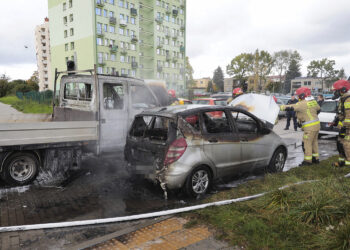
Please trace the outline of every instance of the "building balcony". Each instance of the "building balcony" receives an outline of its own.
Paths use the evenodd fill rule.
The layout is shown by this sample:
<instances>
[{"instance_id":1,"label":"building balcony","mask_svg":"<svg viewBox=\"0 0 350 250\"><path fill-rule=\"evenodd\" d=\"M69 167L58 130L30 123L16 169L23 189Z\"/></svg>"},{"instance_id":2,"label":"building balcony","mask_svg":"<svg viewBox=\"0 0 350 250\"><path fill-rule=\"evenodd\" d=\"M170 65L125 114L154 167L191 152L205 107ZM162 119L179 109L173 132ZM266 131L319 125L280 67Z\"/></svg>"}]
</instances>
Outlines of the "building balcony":
<instances>
[{"instance_id":1,"label":"building balcony","mask_svg":"<svg viewBox=\"0 0 350 250\"><path fill-rule=\"evenodd\" d=\"M103 30L97 30L96 35L97 33L97 37L104 37L104 33Z\"/></svg>"},{"instance_id":2,"label":"building balcony","mask_svg":"<svg viewBox=\"0 0 350 250\"><path fill-rule=\"evenodd\" d=\"M48 63L47 60L43 60L42 62L43 64L47 64Z\"/></svg>"},{"instance_id":3,"label":"building balcony","mask_svg":"<svg viewBox=\"0 0 350 250\"><path fill-rule=\"evenodd\" d=\"M172 60L173 62L177 62L178 60L178 58L177 57L173 57Z\"/></svg>"},{"instance_id":4,"label":"building balcony","mask_svg":"<svg viewBox=\"0 0 350 250\"><path fill-rule=\"evenodd\" d=\"M170 15L171 14L171 10L170 9L166 9L166 14Z\"/></svg>"},{"instance_id":5,"label":"building balcony","mask_svg":"<svg viewBox=\"0 0 350 250\"><path fill-rule=\"evenodd\" d=\"M157 70L158 72L162 72L163 71L163 67L161 66L157 66Z\"/></svg>"},{"instance_id":6,"label":"building balcony","mask_svg":"<svg viewBox=\"0 0 350 250\"><path fill-rule=\"evenodd\" d=\"M170 54L166 55L166 60L169 61L171 60L171 56L169 55Z\"/></svg>"},{"instance_id":7,"label":"building balcony","mask_svg":"<svg viewBox=\"0 0 350 250\"><path fill-rule=\"evenodd\" d=\"M128 25L127 24L126 20L122 19L120 19L120 26L124 27Z\"/></svg>"},{"instance_id":8,"label":"building balcony","mask_svg":"<svg viewBox=\"0 0 350 250\"><path fill-rule=\"evenodd\" d=\"M158 43L157 46L157 48L163 48L163 44L162 43Z\"/></svg>"},{"instance_id":9,"label":"building balcony","mask_svg":"<svg viewBox=\"0 0 350 250\"><path fill-rule=\"evenodd\" d=\"M110 45L109 48L110 46L110 52L112 53L116 53L118 50L118 46L114 46Z\"/></svg>"},{"instance_id":10,"label":"building balcony","mask_svg":"<svg viewBox=\"0 0 350 250\"><path fill-rule=\"evenodd\" d=\"M180 30L184 31L185 29L185 25L181 25L180 28Z\"/></svg>"},{"instance_id":11,"label":"building balcony","mask_svg":"<svg viewBox=\"0 0 350 250\"><path fill-rule=\"evenodd\" d=\"M135 42L134 43L138 41L138 39L136 35L132 35L131 38L131 42Z\"/></svg>"},{"instance_id":12,"label":"building balcony","mask_svg":"<svg viewBox=\"0 0 350 250\"><path fill-rule=\"evenodd\" d=\"M138 63L136 62L132 62L131 65L132 68L134 69L138 68Z\"/></svg>"},{"instance_id":13,"label":"building balcony","mask_svg":"<svg viewBox=\"0 0 350 250\"><path fill-rule=\"evenodd\" d=\"M103 0L97 0L96 3L97 6L100 7L104 7L104 3Z\"/></svg>"},{"instance_id":14,"label":"building balcony","mask_svg":"<svg viewBox=\"0 0 350 250\"><path fill-rule=\"evenodd\" d=\"M156 22L160 24L163 23L163 18L161 17L157 17L155 20Z\"/></svg>"},{"instance_id":15,"label":"building balcony","mask_svg":"<svg viewBox=\"0 0 350 250\"><path fill-rule=\"evenodd\" d=\"M172 12L173 16L177 16L178 14L178 10L174 9Z\"/></svg>"},{"instance_id":16,"label":"building balcony","mask_svg":"<svg viewBox=\"0 0 350 250\"><path fill-rule=\"evenodd\" d=\"M185 52L185 47L184 46L180 46L180 52L184 52L183 53Z\"/></svg>"},{"instance_id":17,"label":"building balcony","mask_svg":"<svg viewBox=\"0 0 350 250\"><path fill-rule=\"evenodd\" d=\"M112 24L116 24L117 23L117 19L114 17L110 17L109 19L109 23Z\"/></svg>"},{"instance_id":18,"label":"building balcony","mask_svg":"<svg viewBox=\"0 0 350 250\"><path fill-rule=\"evenodd\" d=\"M98 64L102 66L105 65L105 60L104 62L103 58L98 58Z\"/></svg>"},{"instance_id":19,"label":"building balcony","mask_svg":"<svg viewBox=\"0 0 350 250\"><path fill-rule=\"evenodd\" d=\"M177 40L178 36L176 35L172 35L172 39L175 40Z\"/></svg>"},{"instance_id":20,"label":"building balcony","mask_svg":"<svg viewBox=\"0 0 350 250\"><path fill-rule=\"evenodd\" d=\"M132 16L136 16L137 14L137 9L133 8L130 9L130 13Z\"/></svg>"},{"instance_id":21,"label":"building balcony","mask_svg":"<svg viewBox=\"0 0 350 250\"><path fill-rule=\"evenodd\" d=\"M186 4L182 3L180 4L180 8L185 9L185 5Z\"/></svg>"},{"instance_id":22,"label":"building balcony","mask_svg":"<svg viewBox=\"0 0 350 250\"><path fill-rule=\"evenodd\" d=\"M122 48L120 52L121 54L126 55L127 53L127 49L123 48Z\"/></svg>"},{"instance_id":23,"label":"building balcony","mask_svg":"<svg viewBox=\"0 0 350 250\"><path fill-rule=\"evenodd\" d=\"M165 33L165 37L168 38L170 38L170 33Z\"/></svg>"}]
</instances>

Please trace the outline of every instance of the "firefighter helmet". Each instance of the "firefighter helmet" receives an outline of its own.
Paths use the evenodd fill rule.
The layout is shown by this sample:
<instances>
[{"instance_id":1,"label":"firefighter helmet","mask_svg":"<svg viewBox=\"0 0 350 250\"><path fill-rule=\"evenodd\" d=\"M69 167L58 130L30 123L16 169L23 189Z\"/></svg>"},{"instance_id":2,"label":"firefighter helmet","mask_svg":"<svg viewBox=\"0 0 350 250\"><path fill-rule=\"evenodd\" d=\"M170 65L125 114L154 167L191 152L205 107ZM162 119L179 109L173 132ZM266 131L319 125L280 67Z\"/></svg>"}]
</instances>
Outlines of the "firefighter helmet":
<instances>
[{"instance_id":1,"label":"firefighter helmet","mask_svg":"<svg viewBox=\"0 0 350 250\"><path fill-rule=\"evenodd\" d=\"M172 90L168 90L168 93L171 97L176 98L176 94L175 90L171 89Z\"/></svg>"},{"instance_id":2,"label":"firefighter helmet","mask_svg":"<svg viewBox=\"0 0 350 250\"><path fill-rule=\"evenodd\" d=\"M304 99L309 96L311 96L311 90L309 88L305 87L301 87L297 89L295 93L297 96L298 94L299 99L303 100Z\"/></svg>"},{"instance_id":3,"label":"firefighter helmet","mask_svg":"<svg viewBox=\"0 0 350 250\"><path fill-rule=\"evenodd\" d=\"M233 94L235 96L243 94L243 92L241 88L237 88L233 89L232 95Z\"/></svg>"},{"instance_id":4,"label":"firefighter helmet","mask_svg":"<svg viewBox=\"0 0 350 250\"><path fill-rule=\"evenodd\" d=\"M348 81L344 80L340 80L336 81L333 85L333 91L337 91L337 90L341 92L342 93L346 93L350 88L350 83Z\"/></svg>"}]
</instances>

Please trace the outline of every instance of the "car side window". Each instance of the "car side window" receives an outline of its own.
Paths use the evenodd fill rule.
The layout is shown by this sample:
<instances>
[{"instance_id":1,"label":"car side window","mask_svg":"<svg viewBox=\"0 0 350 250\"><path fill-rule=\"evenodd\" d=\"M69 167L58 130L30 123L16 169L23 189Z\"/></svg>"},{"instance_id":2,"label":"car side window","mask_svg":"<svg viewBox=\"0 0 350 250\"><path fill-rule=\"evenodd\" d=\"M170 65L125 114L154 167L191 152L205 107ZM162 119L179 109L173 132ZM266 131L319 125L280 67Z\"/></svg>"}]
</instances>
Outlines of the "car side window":
<instances>
[{"instance_id":1,"label":"car side window","mask_svg":"<svg viewBox=\"0 0 350 250\"><path fill-rule=\"evenodd\" d=\"M258 125L256 121L251 117L243 113L239 112L232 112L232 116L236 126L238 133L245 133L256 134L258 131Z\"/></svg>"},{"instance_id":2,"label":"car side window","mask_svg":"<svg viewBox=\"0 0 350 250\"><path fill-rule=\"evenodd\" d=\"M130 131L130 135L136 137L143 137L145 131L150 124L152 120L153 117L151 116L144 116L140 117L136 117L134 122Z\"/></svg>"},{"instance_id":3,"label":"car side window","mask_svg":"<svg viewBox=\"0 0 350 250\"><path fill-rule=\"evenodd\" d=\"M217 111L207 112L203 113L203 119L206 132L210 134L219 133L228 133L232 132L232 128L231 127L228 119L224 111L223 110L219 110Z\"/></svg>"},{"instance_id":4,"label":"car side window","mask_svg":"<svg viewBox=\"0 0 350 250\"><path fill-rule=\"evenodd\" d=\"M104 108L108 110L113 109L123 109L124 107L124 87L122 84L118 84L104 83L103 88L103 96Z\"/></svg>"},{"instance_id":5,"label":"car side window","mask_svg":"<svg viewBox=\"0 0 350 250\"><path fill-rule=\"evenodd\" d=\"M188 115L183 117L184 120L190 125L193 130L194 128L194 130L199 132L200 130L199 120L199 116L196 114L192 115Z\"/></svg>"}]
</instances>

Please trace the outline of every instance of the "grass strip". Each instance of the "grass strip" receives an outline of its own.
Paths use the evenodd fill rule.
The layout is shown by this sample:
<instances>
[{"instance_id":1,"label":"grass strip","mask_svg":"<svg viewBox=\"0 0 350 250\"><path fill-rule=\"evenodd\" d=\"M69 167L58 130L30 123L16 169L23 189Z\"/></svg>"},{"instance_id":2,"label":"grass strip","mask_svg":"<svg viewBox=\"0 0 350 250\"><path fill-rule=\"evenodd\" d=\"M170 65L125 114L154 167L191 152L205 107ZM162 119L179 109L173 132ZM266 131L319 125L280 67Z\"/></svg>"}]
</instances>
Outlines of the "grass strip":
<instances>
[{"instance_id":1,"label":"grass strip","mask_svg":"<svg viewBox=\"0 0 350 250\"><path fill-rule=\"evenodd\" d=\"M50 105L44 104L40 104L36 102L25 100L20 99L15 96L8 96L0 98L0 102L7 104L19 111L24 113L43 114L48 114L52 113L52 106Z\"/></svg>"}]
</instances>

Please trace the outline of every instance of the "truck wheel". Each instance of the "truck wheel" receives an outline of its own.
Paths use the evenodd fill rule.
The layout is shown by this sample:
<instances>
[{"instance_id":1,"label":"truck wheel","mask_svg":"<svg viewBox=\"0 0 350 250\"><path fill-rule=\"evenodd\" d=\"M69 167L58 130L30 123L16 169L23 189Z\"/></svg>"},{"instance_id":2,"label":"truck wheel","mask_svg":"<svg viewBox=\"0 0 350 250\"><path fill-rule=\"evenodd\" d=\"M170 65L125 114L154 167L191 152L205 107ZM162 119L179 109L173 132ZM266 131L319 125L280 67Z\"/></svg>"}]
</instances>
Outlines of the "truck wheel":
<instances>
[{"instance_id":1,"label":"truck wheel","mask_svg":"<svg viewBox=\"0 0 350 250\"><path fill-rule=\"evenodd\" d=\"M194 169L191 173L187 178L185 185L185 189L188 196L192 197L196 197L200 195L204 195L209 189L211 185L212 179L211 174L208 168L206 167L202 166Z\"/></svg>"},{"instance_id":2,"label":"truck wheel","mask_svg":"<svg viewBox=\"0 0 350 250\"><path fill-rule=\"evenodd\" d=\"M282 172L285 164L286 158L286 153L284 149L280 147L274 153L267 168L267 171L271 173L280 172Z\"/></svg>"},{"instance_id":3,"label":"truck wheel","mask_svg":"<svg viewBox=\"0 0 350 250\"><path fill-rule=\"evenodd\" d=\"M3 180L7 183L11 185L25 185L31 183L36 177L38 173L39 166L39 162L37 158L33 154L25 152L19 152L13 154L5 161L1 175Z\"/></svg>"}]
</instances>

